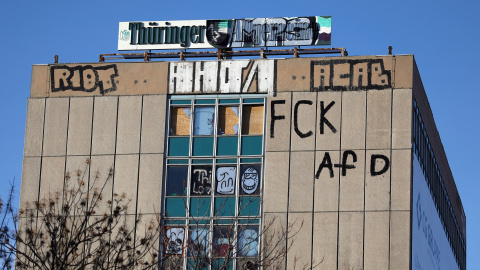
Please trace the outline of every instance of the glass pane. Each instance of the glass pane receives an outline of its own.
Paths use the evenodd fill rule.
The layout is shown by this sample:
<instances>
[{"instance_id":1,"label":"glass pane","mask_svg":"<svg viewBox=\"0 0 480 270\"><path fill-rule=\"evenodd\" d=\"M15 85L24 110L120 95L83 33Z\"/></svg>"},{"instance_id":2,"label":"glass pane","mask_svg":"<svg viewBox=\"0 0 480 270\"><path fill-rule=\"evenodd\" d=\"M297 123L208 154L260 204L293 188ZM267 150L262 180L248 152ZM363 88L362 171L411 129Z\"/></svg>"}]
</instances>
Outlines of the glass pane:
<instances>
[{"instance_id":1,"label":"glass pane","mask_svg":"<svg viewBox=\"0 0 480 270\"><path fill-rule=\"evenodd\" d=\"M191 257L193 256L201 258L201 257L205 258L205 256L208 256L209 238L209 231L208 227L202 227L197 226L193 227L190 227L189 239L188 244L188 256Z\"/></svg>"},{"instance_id":2,"label":"glass pane","mask_svg":"<svg viewBox=\"0 0 480 270\"><path fill-rule=\"evenodd\" d=\"M237 155L238 150L238 138L237 136L233 137L229 136L227 137L218 137L217 142L217 155L223 156L230 155Z\"/></svg>"},{"instance_id":3,"label":"glass pane","mask_svg":"<svg viewBox=\"0 0 480 270\"><path fill-rule=\"evenodd\" d=\"M212 165L198 165L192 166L191 177L191 191L190 196L210 196L212 187Z\"/></svg>"},{"instance_id":4,"label":"glass pane","mask_svg":"<svg viewBox=\"0 0 480 270\"><path fill-rule=\"evenodd\" d=\"M235 231L233 226L215 226L213 232L213 256L218 257L226 257L229 253L231 254L233 250Z\"/></svg>"},{"instance_id":5,"label":"glass pane","mask_svg":"<svg viewBox=\"0 0 480 270\"><path fill-rule=\"evenodd\" d=\"M189 154L189 143L190 139L187 137L171 137L170 139L169 137L168 155L171 156L188 156Z\"/></svg>"},{"instance_id":6,"label":"glass pane","mask_svg":"<svg viewBox=\"0 0 480 270\"><path fill-rule=\"evenodd\" d=\"M264 106L262 105L243 105L242 130L242 135L252 135L263 134L263 128L264 110L263 112Z\"/></svg>"},{"instance_id":7,"label":"glass pane","mask_svg":"<svg viewBox=\"0 0 480 270\"><path fill-rule=\"evenodd\" d=\"M257 194L259 193L260 183L260 179L261 173L260 166L255 164L250 164L246 165L241 165L240 170L241 168L240 182L241 180L240 187L241 185L240 194L245 195L250 195Z\"/></svg>"},{"instance_id":8,"label":"glass pane","mask_svg":"<svg viewBox=\"0 0 480 270\"><path fill-rule=\"evenodd\" d=\"M237 135L238 133L239 121L239 111L238 107L226 106L220 106L218 109L219 116L218 131L218 135Z\"/></svg>"},{"instance_id":9,"label":"glass pane","mask_svg":"<svg viewBox=\"0 0 480 270\"><path fill-rule=\"evenodd\" d=\"M246 196L248 197L240 197L239 206L239 215L242 216L258 216L260 212L260 198L258 197Z\"/></svg>"},{"instance_id":10,"label":"glass pane","mask_svg":"<svg viewBox=\"0 0 480 270\"><path fill-rule=\"evenodd\" d=\"M247 257L256 256L258 253L258 227L254 226L246 226L248 227L239 228L238 241L238 251L237 251L240 256L249 256Z\"/></svg>"},{"instance_id":11,"label":"glass pane","mask_svg":"<svg viewBox=\"0 0 480 270\"><path fill-rule=\"evenodd\" d=\"M229 257L231 258L225 259L221 258L217 259L214 259L212 263L212 270L229 270L233 269L233 258ZM241 268L236 268L239 269L243 269Z\"/></svg>"},{"instance_id":12,"label":"glass pane","mask_svg":"<svg viewBox=\"0 0 480 270\"><path fill-rule=\"evenodd\" d=\"M191 108L189 107L172 107L171 109L170 124L170 130L169 134L173 136L176 135L189 135L190 133Z\"/></svg>"},{"instance_id":13,"label":"glass pane","mask_svg":"<svg viewBox=\"0 0 480 270\"><path fill-rule=\"evenodd\" d=\"M187 188L188 166L168 166L167 171L166 194L168 196L185 196L187 193Z\"/></svg>"},{"instance_id":14,"label":"glass pane","mask_svg":"<svg viewBox=\"0 0 480 270\"><path fill-rule=\"evenodd\" d=\"M262 146L263 136L242 136L242 140L241 153L243 155L261 155L262 153Z\"/></svg>"},{"instance_id":15,"label":"glass pane","mask_svg":"<svg viewBox=\"0 0 480 270\"><path fill-rule=\"evenodd\" d=\"M187 270L207 270L209 269L209 265L208 261L209 260L204 257L195 257L187 259ZM180 264L180 268L178 265L168 268L162 268L165 269L183 269L182 264Z\"/></svg>"},{"instance_id":16,"label":"glass pane","mask_svg":"<svg viewBox=\"0 0 480 270\"><path fill-rule=\"evenodd\" d=\"M235 197L231 196L233 197L216 197L215 200L215 216L223 217L224 216L234 216L235 214Z\"/></svg>"},{"instance_id":17,"label":"glass pane","mask_svg":"<svg viewBox=\"0 0 480 270\"><path fill-rule=\"evenodd\" d=\"M166 216L169 217L185 217L186 215L186 203L185 198L177 198L173 197L175 198L166 198L166 207L165 205L166 211Z\"/></svg>"},{"instance_id":18,"label":"glass pane","mask_svg":"<svg viewBox=\"0 0 480 270\"><path fill-rule=\"evenodd\" d=\"M214 138L212 137L197 137L193 138L193 145L192 149L194 157L195 156L213 156L213 148Z\"/></svg>"},{"instance_id":19,"label":"glass pane","mask_svg":"<svg viewBox=\"0 0 480 270\"><path fill-rule=\"evenodd\" d=\"M170 255L183 255L183 246L184 242L185 230L184 228L174 227L168 227L166 231L166 245L165 254Z\"/></svg>"},{"instance_id":20,"label":"glass pane","mask_svg":"<svg viewBox=\"0 0 480 270\"><path fill-rule=\"evenodd\" d=\"M211 198L209 197L192 197L190 201L190 215L195 217L206 218L210 217L210 212L211 204L210 206Z\"/></svg>"},{"instance_id":21,"label":"glass pane","mask_svg":"<svg viewBox=\"0 0 480 270\"><path fill-rule=\"evenodd\" d=\"M194 135L213 135L214 131L214 121L215 107L196 107L195 110L194 131Z\"/></svg>"},{"instance_id":22,"label":"glass pane","mask_svg":"<svg viewBox=\"0 0 480 270\"><path fill-rule=\"evenodd\" d=\"M216 174L216 194L229 195L235 194L236 176L236 166L233 166L229 167L217 167Z\"/></svg>"}]
</instances>

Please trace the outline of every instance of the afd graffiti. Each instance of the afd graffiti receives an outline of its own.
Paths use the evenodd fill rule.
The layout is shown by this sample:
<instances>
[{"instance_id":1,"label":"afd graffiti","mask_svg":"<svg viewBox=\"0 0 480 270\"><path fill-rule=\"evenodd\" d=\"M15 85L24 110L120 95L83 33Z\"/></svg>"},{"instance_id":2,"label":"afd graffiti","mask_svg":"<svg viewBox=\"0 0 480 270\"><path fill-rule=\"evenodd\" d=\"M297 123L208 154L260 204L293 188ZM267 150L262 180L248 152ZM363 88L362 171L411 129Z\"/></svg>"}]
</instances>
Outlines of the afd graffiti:
<instances>
[{"instance_id":1,"label":"afd graffiti","mask_svg":"<svg viewBox=\"0 0 480 270\"><path fill-rule=\"evenodd\" d=\"M274 96L275 90L275 83L276 79L275 64L275 60L259 60L255 61L249 60L236 60L234 61L212 61L190 62L173 62L169 64L169 81L168 88L170 94L209 93L245 93L249 92L262 93L267 93ZM252 83L256 81L256 88L253 89Z\"/></svg>"},{"instance_id":2,"label":"afd graffiti","mask_svg":"<svg viewBox=\"0 0 480 270\"><path fill-rule=\"evenodd\" d=\"M312 61L311 64L310 91L314 91L337 90L335 91L350 90L382 89L391 88L391 72L385 69L383 59L351 60L341 59L343 60L328 60Z\"/></svg>"},{"instance_id":3,"label":"afd graffiti","mask_svg":"<svg viewBox=\"0 0 480 270\"><path fill-rule=\"evenodd\" d=\"M61 66L52 66L50 70L51 80L51 91L56 92L70 90L74 91L93 92L98 89L101 95L117 90L115 79L118 75L117 65L94 66L88 65L81 66L81 65L72 67L63 65Z\"/></svg>"},{"instance_id":4,"label":"afd graffiti","mask_svg":"<svg viewBox=\"0 0 480 270\"><path fill-rule=\"evenodd\" d=\"M349 169L356 169L357 156L356 152L352 150L345 150L342 155L342 163L333 164L331 157L329 152L325 152L324 156L316 172L315 179L319 179L320 175L324 169L328 170L330 178L334 178L334 167L341 168L341 175L346 176ZM306 128L299 125L299 106L313 106L313 102L309 100L298 100L293 107L293 123L294 135L292 132L292 136L297 136L303 139L314 135L314 130L307 130ZM318 136L322 136L328 132L337 133L337 129L327 117L328 111L336 104L333 100L327 104L323 101L320 101L320 114L318 126L320 131ZM370 157L370 172L371 176L377 176L382 175L387 172L390 166L390 161L387 156L379 154L372 154ZM270 104L270 138L275 138L275 122L285 120L285 115L276 114L276 107L286 104L286 100L272 100Z\"/></svg>"}]
</instances>

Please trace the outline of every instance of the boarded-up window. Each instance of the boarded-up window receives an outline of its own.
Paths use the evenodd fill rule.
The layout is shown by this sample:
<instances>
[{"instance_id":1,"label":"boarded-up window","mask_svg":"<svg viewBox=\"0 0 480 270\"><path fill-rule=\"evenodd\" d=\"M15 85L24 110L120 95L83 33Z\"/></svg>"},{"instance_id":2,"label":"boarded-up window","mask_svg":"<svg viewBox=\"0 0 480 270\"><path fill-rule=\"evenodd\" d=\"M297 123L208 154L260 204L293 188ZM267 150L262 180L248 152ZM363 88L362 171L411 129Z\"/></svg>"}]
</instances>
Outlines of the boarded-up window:
<instances>
[{"instance_id":1,"label":"boarded-up window","mask_svg":"<svg viewBox=\"0 0 480 270\"><path fill-rule=\"evenodd\" d=\"M219 106L218 111L219 109L219 111L218 135L238 135L239 113L238 107L224 106Z\"/></svg>"},{"instance_id":2,"label":"boarded-up window","mask_svg":"<svg viewBox=\"0 0 480 270\"><path fill-rule=\"evenodd\" d=\"M170 126L170 135L176 135L180 136L185 135L189 135L190 133L190 128L191 110L190 108L176 107L175 107L171 109Z\"/></svg>"},{"instance_id":3,"label":"boarded-up window","mask_svg":"<svg viewBox=\"0 0 480 270\"><path fill-rule=\"evenodd\" d=\"M242 135L254 135L263 134L264 105L244 105L243 108L242 131Z\"/></svg>"}]
</instances>

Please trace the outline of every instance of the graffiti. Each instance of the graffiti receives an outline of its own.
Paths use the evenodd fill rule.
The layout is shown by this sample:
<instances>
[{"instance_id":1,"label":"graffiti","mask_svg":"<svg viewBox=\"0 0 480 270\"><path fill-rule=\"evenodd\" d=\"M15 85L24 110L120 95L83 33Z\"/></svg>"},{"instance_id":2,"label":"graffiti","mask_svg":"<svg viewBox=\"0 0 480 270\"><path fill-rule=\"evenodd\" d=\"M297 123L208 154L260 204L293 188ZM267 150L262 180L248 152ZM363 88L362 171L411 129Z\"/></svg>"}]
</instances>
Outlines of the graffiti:
<instances>
[{"instance_id":1,"label":"graffiti","mask_svg":"<svg viewBox=\"0 0 480 270\"><path fill-rule=\"evenodd\" d=\"M325 108L324 101L320 101L320 121L319 125L320 129L320 134L325 134L325 125L334 133L338 132L333 125L326 117L326 113L335 105L334 101L330 102ZM309 105L309 106L313 105L313 102L309 100L299 100L294 106L294 115L293 119L294 123L294 130L297 135L301 138L305 138L309 137L313 135L312 129L305 133L300 131L298 123L299 109L300 105ZM278 105L284 104L287 102L284 100L271 100L271 111L270 134L270 138L274 138L274 131L275 121L280 120L285 120L285 115L275 115L275 106Z\"/></svg>"},{"instance_id":2,"label":"graffiti","mask_svg":"<svg viewBox=\"0 0 480 270\"><path fill-rule=\"evenodd\" d=\"M266 93L273 96L275 92L275 60L259 60L255 61L245 60L237 60L235 61L212 61L190 62L173 62L169 64L169 77L168 90L170 94L207 93L245 93L249 92ZM250 90L254 79L256 83L256 89Z\"/></svg>"},{"instance_id":3,"label":"graffiti","mask_svg":"<svg viewBox=\"0 0 480 270\"><path fill-rule=\"evenodd\" d=\"M421 200L420 191L418 194L416 206L416 211L418 231L423 233L427 243L430 250L430 253L435 264L435 266L439 268L440 262L440 250L436 240L435 235L430 224L425 211L422 207Z\"/></svg>"},{"instance_id":4,"label":"graffiti","mask_svg":"<svg viewBox=\"0 0 480 270\"><path fill-rule=\"evenodd\" d=\"M216 179L217 183L216 188L216 192L219 194L228 195L235 194L236 167L218 167L216 173Z\"/></svg>"},{"instance_id":5,"label":"graffiti","mask_svg":"<svg viewBox=\"0 0 480 270\"><path fill-rule=\"evenodd\" d=\"M208 43L214 47L218 48L239 47L287 46L312 45L327 45L331 44L331 17L314 16L308 17L270 18L235 19L233 20L207 20L207 26L206 35Z\"/></svg>"},{"instance_id":6,"label":"graffiti","mask_svg":"<svg viewBox=\"0 0 480 270\"><path fill-rule=\"evenodd\" d=\"M334 177L333 167L341 168L341 175L346 177L348 169L354 169L357 167L353 164L357 161L357 157L356 153L352 150L345 150L342 155L342 162L337 164L332 164L331 158L329 152L325 152L323 159L319 166L315 175L315 179L319 179L320 176L323 169L327 168L329 172L329 177L332 178ZM389 168L390 163L388 157L378 154L372 154L370 162L370 172L371 176L376 176L381 175L387 172ZM379 171L376 167L376 162L379 158L384 161L383 166ZM352 164L347 163L350 155L352 158Z\"/></svg>"},{"instance_id":7,"label":"graffiti","mask_svg":"<svg viewBox=\"0 0 480 270\"><path fill-rule=\"evenodd\" d=\"M116 84L114 78L118 76L117 65L112 65L100 66L96 67L89 65L77 66L73 67L65 66L52 66L50 70L51 80L51 91L56 92L70 90L88 92L92 92L98 89L102 95L109 92L116 91Z\"/></svg>"},{"instance_id":8,"label":"graffiti","mask_svg":"<svg viewBox=\"0 0 480 270\"><path fill-rule=\"evenodd\" d=\"M210 195L211 193L212 175L212 170L211 166L196 166L192 168L191 191L191 195Z\"/></svg>"},{"instance_id":9,"label":"graffiti","mask_svg":"<svg viewBox=\"0 0 480 270\"><path fill-rule=\"evenodd\" d=\"M344 59L340 60L329 60L311 61L310 91L317 91L336 90L334 91L351 90L382 89L391 88L391 71L385 70L383 59L351 60Z\"/></svg>"},{"instance_id":10,"label":"graffiti","mask_svg":"<svg viewBox=\"0 0 480 270\"><path fill-rule=\"evenodd\" d=\"M167 243L166 246L165 253L169 255L182 255L183 253L183 246L185 230L184 228L168 228L166 232Z\"/></svg>"},{"instance_id":11,"label":"graffiti","mask_svg":"<svg viewBox=\"0 0 480 270\"><path fill-rule=\"evenodd\" d=\"M252 194L256 192L259 182L259 175L257 170L253 167L248 167L243 173L242 175L241 184L242 189L245 194Z\"/></svg>"}]
</instances>

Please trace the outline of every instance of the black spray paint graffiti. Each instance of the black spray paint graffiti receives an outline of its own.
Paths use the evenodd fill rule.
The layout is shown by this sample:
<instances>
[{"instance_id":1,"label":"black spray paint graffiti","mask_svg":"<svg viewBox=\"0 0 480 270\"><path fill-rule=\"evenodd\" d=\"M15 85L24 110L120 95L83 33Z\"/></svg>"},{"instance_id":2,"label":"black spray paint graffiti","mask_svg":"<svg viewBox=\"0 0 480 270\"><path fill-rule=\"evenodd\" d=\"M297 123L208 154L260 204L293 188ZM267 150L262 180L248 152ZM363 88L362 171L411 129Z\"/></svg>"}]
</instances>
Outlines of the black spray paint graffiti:
<instances>
[{"instance_id":1,"label":"black spray paint graffiti","mask_svg":"<svg viewBox=\"0 0 480 270\"><path fill-rule=\"evenodd\" d=\"M352 150L347 150L343 152L342 158L342 162L337 164L332 164L331 158L329 152L325 152L324 156L320 165L319 166L315 175L315 179L319 179L321 173L324 168L328 168L330 178L334 177L333 167L337 167L341 168L341 175L346 177L347 173L347 169L352 169L356 168L354 164L357 160L357 154ZM388 157L378 154L372 154L370 161L370 172L371 176L376 176L381 175L388 171L390 164ZM376 165L379 159L383 160L383 167L379 170ZM349 157L350 155L352 158L352 163L348 163Z\"/></svg>"},{"instance_id":2,"label":"black spray paint graffiti","mask_svg":"<svg viewBox=\"0 0 480 270\"><path fill-rule=\"evenodd\" d=\"M325 108L324 101L320 101L320 121L319 125L320 129L320 134L324 134L325 130L325 125L334 133L338 132L333 125L326 117L326 113L332 108L335 103L334 101L330 102ZM299 137L304 138L311 137L314 131L310 130L305 133L300 130L298 124L298 118L299 114L298 113L300 105L305 105L312 106L313 102L309 100L299 100L294 106L294 118L293 116L294 124L294 130ZM275 106L278 105L285 104L286 100L271 100L271 111L270 134L270 138L274 138L274 131L275 121L280 120L284 120L286 116L282 115L275 115Z\"/></svg>"},{"instance_id":3,"label":"black spray paint graffiti","mask_svg":"<svg viewBox=\"0 0 480 270\"><path fill-rule=\"evenodd\" d=\"M100 66L96 67L89 65L77 66L73 67L65 66L52 66L50 70L51 80L51 88L52 92L56 92L68 90L88 92L93 92L98 88L102 95L109 92L116 91L116 84L114 78L118 76L117 65L112 65Z\"/></svg>"},{"instance_id":4,"label":"black spray paint graffiti","mask_svg":"<svg viewBox=\"0 0 480 270\"><path fill-rule=\"evenodd\" d=\"M337 90L335 91L350 90L382 89L391 88L391 71L385 70L383 59L351 60L347 60L330 60L312 61L311 64L310 91L314 91Z\"/></svg>"}]
</instances>

